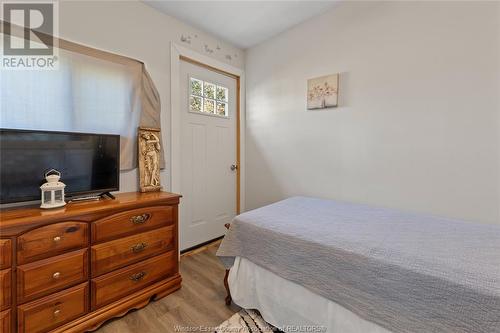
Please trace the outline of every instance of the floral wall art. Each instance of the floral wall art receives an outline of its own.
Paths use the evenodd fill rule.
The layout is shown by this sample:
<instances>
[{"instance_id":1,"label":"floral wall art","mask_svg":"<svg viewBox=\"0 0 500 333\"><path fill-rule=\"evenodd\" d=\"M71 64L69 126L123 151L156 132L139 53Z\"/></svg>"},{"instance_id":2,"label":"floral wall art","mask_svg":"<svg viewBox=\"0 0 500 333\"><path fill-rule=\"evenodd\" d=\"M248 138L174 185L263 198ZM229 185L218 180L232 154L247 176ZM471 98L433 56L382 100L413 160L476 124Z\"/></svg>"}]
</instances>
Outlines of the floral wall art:
<instances>
[{"instance_id":1,"label":"floral wall art","mask_svg":"<svg viewBox=\"0 0 500 333\"><path fill-rule=\"evenodd\" d=\"M319 109L323 109L338 106L338 94L339 78L339 74L334 74L311 79L308 80L307 103L307 110Z\"/></svg>"}]
</instances>

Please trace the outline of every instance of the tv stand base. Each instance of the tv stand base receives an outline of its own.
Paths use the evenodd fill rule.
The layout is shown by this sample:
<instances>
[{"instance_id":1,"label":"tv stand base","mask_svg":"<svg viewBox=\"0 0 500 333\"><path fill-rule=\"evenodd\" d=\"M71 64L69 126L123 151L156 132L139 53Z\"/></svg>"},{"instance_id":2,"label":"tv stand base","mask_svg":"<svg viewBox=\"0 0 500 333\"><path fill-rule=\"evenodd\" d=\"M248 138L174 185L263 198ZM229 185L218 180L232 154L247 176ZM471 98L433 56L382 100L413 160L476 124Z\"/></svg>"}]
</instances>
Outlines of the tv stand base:
<instances>
[{"instance_id":1,"label":"tv stand base","mask_svg":"<svg viewBox=\"0 0 500 333\"><path fill-rule=\"evenodd\" d=\"M88 195L90 196L86 196L70 198L69 203L76 202L93 201L98 201L102 198L98 195Z\"/></svg>"},{"instance_id":2,"label":"tv stand base","mask_svg":"<svg viewBox=\"0 0 500 333\"><path fill-rule=\"evenodd\" d=\"M106 197L110 199L116 199L116 197L112 194L109 192L103 192L103 193L96 195L90 195L78 197L69 198L69 202L73 202L92 201L98 201L102 199L105 199Z\"/></svg>"},{"instance_id":3,"label":"tv stand base","mask_svg":"<svg viewBox=\"0 0 500 333\"><path fill-rule=\"evenodd\" d=\"M100 194L99 197L102 198L108 197L109 198L114 200L115 199L117 198L112 194L109 192L104 192Z\"/></svg>"}]
</instances>

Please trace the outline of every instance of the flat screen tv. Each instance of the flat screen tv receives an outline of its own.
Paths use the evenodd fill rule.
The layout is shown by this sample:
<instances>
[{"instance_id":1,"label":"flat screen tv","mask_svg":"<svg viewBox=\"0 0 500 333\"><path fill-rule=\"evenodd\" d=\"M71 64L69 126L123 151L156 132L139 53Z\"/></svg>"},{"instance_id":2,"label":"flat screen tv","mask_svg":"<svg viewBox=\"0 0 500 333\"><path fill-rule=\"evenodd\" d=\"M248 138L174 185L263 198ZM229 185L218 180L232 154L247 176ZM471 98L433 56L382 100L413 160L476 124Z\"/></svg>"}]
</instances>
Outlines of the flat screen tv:
<instances>
[{"instance_id":1,"label":"flat screen tv","mask_svg":"<svg viewBox=\"0 0 500 333\"><path fill-rule=\"evenodd\" d=\"M51 169L55 169L61 172L61 181L66 184L65 192L67 196L78 196L88 194L95 194L119 190L119 165L120 135L115 135L26 130L0 129L0 204L7 203L40 200L40 185L45 182L44 174Z\"/></svg>"}]
</instances>

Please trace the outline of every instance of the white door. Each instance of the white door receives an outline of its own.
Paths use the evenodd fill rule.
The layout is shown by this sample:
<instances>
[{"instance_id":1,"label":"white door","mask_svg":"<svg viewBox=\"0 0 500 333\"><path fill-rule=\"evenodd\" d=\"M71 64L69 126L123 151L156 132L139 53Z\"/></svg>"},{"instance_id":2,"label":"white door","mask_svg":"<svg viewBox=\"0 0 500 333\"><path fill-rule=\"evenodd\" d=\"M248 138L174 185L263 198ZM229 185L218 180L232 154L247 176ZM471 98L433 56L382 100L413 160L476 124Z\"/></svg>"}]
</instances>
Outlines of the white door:
<instances>
[{"instance_id":1,"label":"white door","mask_svg":"<svg viewBox=\"0 0 500 333\"><path fill-rule=\"evenodd\" d=\"M223 235L225 231L224 224L230 222L236 214L236 147L236 79L185 61L181 61L180 75L181 109L181 192L183 196L180 207L180 250L195 246Z\"/></svg>"}]
</instances>

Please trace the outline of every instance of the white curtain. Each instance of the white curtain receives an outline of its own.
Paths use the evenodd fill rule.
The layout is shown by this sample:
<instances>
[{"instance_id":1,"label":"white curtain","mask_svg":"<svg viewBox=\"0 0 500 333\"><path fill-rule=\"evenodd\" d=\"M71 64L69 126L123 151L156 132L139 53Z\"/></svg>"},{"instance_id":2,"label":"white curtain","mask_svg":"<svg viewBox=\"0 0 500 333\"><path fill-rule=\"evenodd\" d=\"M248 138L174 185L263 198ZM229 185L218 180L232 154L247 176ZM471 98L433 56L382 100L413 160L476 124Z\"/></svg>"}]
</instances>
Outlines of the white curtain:
<instances>
[{"instance_id":1,"label":"white curtain","mask_svg":"<svg viewBox=\"0 0 500 333\"><path fill-rule=\"evenodd\" d=\"M60 48L58 56L58 70L0 70L0 128L48 130L113 134L121 134L121 169L126 170L136 167L136 142L137 129L141 121L141 89L143 66L141 62L119 61L110 61L109 56L97 57ZM99 51L81 46L85 50L93 50L97 55Z\"/></svg>"}]
</instances>

